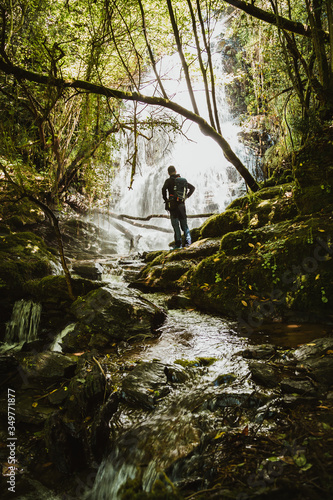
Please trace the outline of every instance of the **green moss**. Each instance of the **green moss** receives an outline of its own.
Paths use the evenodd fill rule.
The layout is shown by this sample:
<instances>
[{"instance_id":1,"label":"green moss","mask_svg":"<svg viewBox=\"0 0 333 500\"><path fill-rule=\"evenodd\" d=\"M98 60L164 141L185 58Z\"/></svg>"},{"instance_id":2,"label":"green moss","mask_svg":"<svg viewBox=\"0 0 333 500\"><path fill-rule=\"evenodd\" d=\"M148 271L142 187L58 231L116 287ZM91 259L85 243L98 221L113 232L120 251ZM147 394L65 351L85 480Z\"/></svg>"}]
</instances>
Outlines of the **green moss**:
<instances>
[{"instance_id":1,"label":"green moss","mask_svg":"<svg viewBox=\"0 0 333 500\"><path fill-rule=\"evenodd\" d=\"M200 237L201 239L206 238L212 238L222 236L227 233L231 231L235 231L244 227L242 213L238 210L233 209L229 209L222 213L223 214L218 214L211 217L201 226Z\"/></svg>"},{"instance_id":2,"label":"green moss","mask_svg":"<svg viewBox=\"0 0 333 500\"><path fill-rule=\"evenodd\" d=\"M257 231L251 230L240 230L234 232L226 233L221 240L220 251L225 253L229 255L233 255L246 254L252 251L255 246L257 242Z\"/></svg>"},{"instance_id":3,"label":"green moss","mask_svg":"<svg viewBox=\"0 0 333 500\"><path fill-rule=\"evenodd\" d=\"M155 259L159 259L166 255L168 252L169 251L165 251L161 250L163 251L155 251L147 253L145 257L145 262L149 263L154 261Z\"/></svg>"},{"instance_id":4,"label":"green moss","mask_svg":"<svg viewBox=\"0 0 333 500\"><path fill-rule=\"evenodd\" d=\"M36 235L30 232L22 232L18 233L13 233L0 236L0 278L4 284L0 290L0 299L11 301L21 297L25 283L29 280L39 278L52 273L52 264L56 262L54 255L50 253L43 240ZM2 294L7 294L7 298Z\"/></svg>"},{"instance_id":5,"label":"green moss","mask_svg":"<svg viewBox=\"0 0 333 500\"><path fill-rule=\"evenodd\" d=\"M245 209L249 202L249 198L247 195L242 197L237 198L230 203L226 209L226 210Z\"/></svg>"},{"instance_id":6,"label":"green moss","mask_svg":"<svg viewBox=\"0 0 333 500\"><path fill-rule=\"evenodd\" d=\"M24 286L24 291L36 300L40 302L57 303L67 302L72 302L68 294L68 290L66 280L64 275L49 275L41 279L28 281ZM92 290L98 288L103 285L81 278L72 278L72 282L73 292L75 296L84 296Z\"/></svg>"},{"instance_id":7,"label":"green moss","mask_svg":"<svg viewBox=\"0 0 333 500\"><path fill-rule=\"evenodd\" d=\"M256 230L239 231L225 235L221 242L222 252L203 260L191 273L190 297L198 307L236 317L241 312L251 315L263 309L270 319L279 314L286 315L292 312L295 316L301 315L305 318L321 318L327 321L330 316L329 302L333 289L332 277L333 271L333 244L329 236L332 230L331 217L298 218L294 221L288 221ZM274 294L278 293L278 299Z\"/></svg>"},{"instance_id":8,"label":"green moss","mask_svg":"<svg viewBox=\"0 0 333 500\"><path fill-rule=\"evenodd\" d=\"M201 228L194 228L190 231L191 236L192 244L200 239Z\"/></svg>"},{"instance_id":9,"label":"green moss","mask_svg":"<svg viewBox=\"0 0 333 500\"><path fill-rule=\"evenodd\" d=\"M301 214L312 214L320 212L331 212L333 209L333 178L331 185L325 182L319 185L308 186L301 188L300 186L295 192L295 201L299 210Z\"/></svg>"}]
</instances>

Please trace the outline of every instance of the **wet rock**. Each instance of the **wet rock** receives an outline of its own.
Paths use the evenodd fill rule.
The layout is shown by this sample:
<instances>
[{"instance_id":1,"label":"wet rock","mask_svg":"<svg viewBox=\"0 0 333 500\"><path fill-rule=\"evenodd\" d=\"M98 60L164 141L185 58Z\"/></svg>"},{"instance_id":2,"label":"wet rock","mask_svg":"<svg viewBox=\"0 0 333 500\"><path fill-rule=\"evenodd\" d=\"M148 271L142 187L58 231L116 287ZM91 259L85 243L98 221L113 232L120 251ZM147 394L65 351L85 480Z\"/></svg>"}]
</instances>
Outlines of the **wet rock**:
<instances>
[{"instance_id":1,"label":"wet rock","mask_svg":"<svg viewBox=\"0 0 333 500\"><path fill-rule=\"evenodd\" d=\"M312 397L317 395L316 389L311 381L307 380L289 379L284 379L280 384L281 390L286 393L290 394L294 394L294 393L306 396L310 396Z\"/></svg>"},{"instance_id":2,"label":"wet rock","mask_svg":"<svg viewBox=\"0 0 333 500\"><path fill-rule=\"evenodd\" d=\"M272 367L265 363L257 361L253 361L249 363L249 367L251 372L252 378L255 382L266 387L273 388L278 385L278 376L277 378L278 373L276 369Z\"/></svg>"},{"instance_id":3,"label":"wet rock","mask_svg":"<svg viewBox=\"0 0 333 500\"><path fill-rule=\"evenodd\" d=\"M81 370L70 382L68 389L69 396L66 402L66 407L69 418L78 419L82 416L92 415L98 405L102 404L105 391L105 377L96 366L87 370Z\"/></svg>"},{"instance_id":4,"label":"wet rock","mask_svg":"<svg viewBox=\"0 0 333 500\"><path fill-rule=\"evenodd\" d=\"M310 376L314 378L318 383L328 386L332 385L333 375L333 355L327 355L327 356L316 358L310 358L306 360L301 364L296 366L302 369L306 369Z\"/></svg>"},{"instance_id":5,"label":"wet rock","mask_svg":"<svg viewBox=\"0 0 333 500\"><path fill-rule=\"evenodd\" d=\"M167 386L167 376L165 372L165 365L158 362L145 362L138 365L123 381L121 390L122 398L127 402L146 409L152 409L155 407L156 399L166 395L170 392Z\"/></svg>"},{"instance_id":6,"label":"wet rock","mask_svg":"<svg viewBox=\"0 0 333 500\"><path fill-rule=\"evenodd\" d=\"M328 350L333 350L333 337L323 337L325 338L316 339L309 343L303 345L299 348L294 351L294 358L298 361L302 361L308 359L309 357L320 356L326 354Z\"/></svg>"},{"instance_id":7,"label":"wet rock","mask_svg":"<svg viewBox=\"0 0 333 500\"><path fill-rule=\"evenodd\" d=\"M45 444L49 454L50 458L59 471L65 474L69 474L84 468L87 464L85 440L84 433L81 426L72 421L67 421L60 411L53 413L46 422L44 428L44 434Z\"/></svg>"},{"instance_id":8,"label":"wet rock","mask_svg":"<svg viewBox=\"0 0 333 500\"><path fill-rule=\"evenodd\" d=\"M100 280L102 276L103 271L103 267L98 263L86 263L88 264L80 263L82 264L77 264L73 265L73 271L78 275L83 278L89 279L92 280Z\"/></svg>"},{"instance_id":9,"label":"wet rock","mask_svg":"<svg viewBox=\"0 0 333 500\"><path fill-rule=\"evenodd\" d=\"M44 423L47 420L54 410L54 409L47 405L47 400L46 402L39 398L39 394L34 391L29 390L25 389L24 391L20 391L16 393L16 403L15 408L16 418L16 422L37 426Z\"/></svg>"},{"instance_id":10,"label":"wet rock","mask_svg":"<svg viewBox=\"0 0 333 500\"><path fill-rule=\"evenodd\" d=\"M301 405L313 405L319 400L315 397L310 397L298 395L290 394L286 394L288 395L284 395L282 402L285 406L293 408L298 406Z\"/></svg>"},{"instance_id":11,"label":"wet rock","mask_svg":"<svg viewBox=\"0 0 333 500\"><path fill-rule=\"evenodd\" d=\"M244 358L249 359L260 359L271 358L276 352L276 347L272 345L268 344L264 345L254 346L251 346L245 350L241 353Z\"/></svg>"},{"instance_id":12,"label":"wet rock","mask_svg":"<svg viewBox=\"0 0 333 500\"><path fill-rule=\"evenodd\" d=\"M71 310L78 322L76 329L68 335L71 337L78 335L78 330L81 330L88 335L88 344L91 348L95 346L96 335L102 335L102 341L104 345L115 340L122 340L149 335L162 324L166 316L164 311L145 299L140 297L136 292L127 288L122 285L112 284L98 289L97 289L78 299L73 304ZM97 339L97 346L101 347L101 339Z\"/></svg>"},{"instance_id":13,"label":"wet rock","mask_svg":"<svg viewBox=\"0 0 333 500\"><path fill-rule=\"evenodd\" d=\"M189 374L187 373L183 370L176 366L166 366L164 370L167 378L167 381L172 384L175 383L182 383L186 382L189 378Z\"/></svg>"},{"instance_id":14,"label":"wet rock","mask_svg":"<svg viewBox=\"0 0 333 500\"><path fill-rule=\"evenodd\" d=\"M94 457L99 463L105 454L108 450L108 442L111 429L110 428L109 423L111 418L117 410L119 402L119 398L117 393L113 393L109 398L106 403L99 407L93 421L90 432L90 447Z\"/></svg>"},{"instance_id":15,"label":"wet rock","mask_svg":"<svg viewBox=\"0 0 333 500\"><path fill-rule=\"evenodd\" d=\"M15 494L11 491L7 490L7 484L3 489L1 496L2 500L11 500L14 498L24 499L25 500L48 499L61 500L56 495L56 493L51 491L40 482L31 478L24 476L26 475L21 476L18 474L16 474L15 481Z\"/></svg>"},{"instance_id":16,"label":"wet rock","mask_svg":"<svg viewBox=\"0 0 333 500\"><path fill-rule=\"evenodd\" d=\"M19 364L15 357L11 355L0 355L0 374L8 374L12 371L16 370Z\"/></svg>"},{"instance_id":17,"label":"wet rock","mask_svg":"<svg viewBox=\"0 0 333 500\"><path fill-rule=\"evenodd\" d=\"M191 259L197 261L205 257L215 254L219 250L220 244L220 237L214 238L216 237L211 238L209 237L201 236L201 239L192 243L189 247L183 248L181 253L179 252L173 252L167 257L172 261L178 260Z\"/></svg>"},{"instance_id":18,"label":"wet rock","mask_svg":"<svg viewBox=\"0 0 333 500\"><path fill-rule=\"evenodd\" d=\"M142 261L143 260L136 260L120 259L118 263L122 271L122 275L124 280L127 282L131 282L135 280L145 265Z\"/></svg>"},{"instance_id":19,"label":"wet rock","mask_svg":"<svg viewBox=\"0 0 333 500\"><path fill-rule=\"evenodd\" d=\"M272 402L269 402L269 403L259 408L258 409L255 418L255 422L258 423L262 424L264 420L275 418L278 416L281 410L277 407L272 405Z\"/></svg>"},{"instance_id":20,"label":"wet rock","mask_svg":"<svg viewBox=\"0 0 333 500\"><path fill-rule=\"evenodd\" d=\"M233 392L231 388L229 393L227 389L226 390L211 400L207 407L213 411L217 408L231 407L235 407L240 406L243 408L256 408L262 406L267 399L265 396L259 394L249 393L242 392L244 393Z\"/></svg>"},{"instance_id":21,"label":"wet rock","mask_svg":"<svg viewBox=\"0 0 333 500\"><path fill-rule=\"evenodd\" d=\"M187 296L183 294L176 294L178 295L173 295L167 299L166 304L169 309L185 309L192 308L193 304L190 298Z\"/></svg>"},{"instance_id":22,"label":"wet rock","mask_svg":"<svg viewBox=\"0 0 333 500\"><path fill-rule=\"evenodd\" d=\"M68 395L68 390L64 388L60 388L60 389L50 393L48 397L49 402L52 404L57 406L63 404L66 399L67 399Z\"/></svg>"},{"instance_id":23,"label":"wet rock","mask_svg":"<svg viewBox=\"0 0 333 500\"><path fill-rule=\"evenodd\" d=\"M217 386L229 384L233 382L236 378L236 376L235 375L231 373L232 374L222 374L220 375L214 380L213 385Z\"/></svg>"},{"instance_id":24,"label":"wet rock","mask_svg":"<svg viewBox=\"0 0 333 500\"><path fill-rule=\"evenodd\" d=\"M60 353L47 351L42 353L20 353L16 355L21 367L22 375L28 379L39 379L46 380L50 383L65 378L71 378L74 374L77 363L77 357L66 355Z\"/></svg>"}]
</instances>

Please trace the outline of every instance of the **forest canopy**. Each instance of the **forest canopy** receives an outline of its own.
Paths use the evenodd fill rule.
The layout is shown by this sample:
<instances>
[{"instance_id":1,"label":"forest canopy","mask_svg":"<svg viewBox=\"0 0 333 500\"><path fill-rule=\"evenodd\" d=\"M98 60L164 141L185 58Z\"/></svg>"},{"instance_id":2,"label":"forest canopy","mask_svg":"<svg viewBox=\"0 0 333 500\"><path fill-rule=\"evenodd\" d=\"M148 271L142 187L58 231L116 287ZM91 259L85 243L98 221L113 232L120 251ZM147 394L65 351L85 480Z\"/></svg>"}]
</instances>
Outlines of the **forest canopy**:
<instances>
[{"instance_id":1,"label":"forest canopy","mask_svg":"<svg viewBox=\"0 0 333 500\"><path fill-rule=\"evenodd\" d=\"M267 129L273 136L276 147L287 152L304 143L326 123L332 119L333 103L333 28L332 5L331 0L260 0L249 2L237 0L64 0L1 0L0 97L2 116L0 127L0 155L3 174L21 194L31 193L51 205L66 197L70 188L74 186L92 199L104 196L116 162L119 132L126 131L132 138L129 159L132 166L132 182L136 171L138 137L152 138L157 128L179 134L185 119L198 124L202 132L218 142L225 156L243 177L254 192L259 185L222 136L210 42L216 23L223 17L228 20L229 36L237 40L236 69L231 83L240 83L245 104L244 119L252 115L263 118ZM191 108L184 108L165 91L168 75L161 73L159 63L162 56L178 53L191 101ZM206 110L198 109L192 83L200 75L205 86Z\"/></svg>"}]
</instances>

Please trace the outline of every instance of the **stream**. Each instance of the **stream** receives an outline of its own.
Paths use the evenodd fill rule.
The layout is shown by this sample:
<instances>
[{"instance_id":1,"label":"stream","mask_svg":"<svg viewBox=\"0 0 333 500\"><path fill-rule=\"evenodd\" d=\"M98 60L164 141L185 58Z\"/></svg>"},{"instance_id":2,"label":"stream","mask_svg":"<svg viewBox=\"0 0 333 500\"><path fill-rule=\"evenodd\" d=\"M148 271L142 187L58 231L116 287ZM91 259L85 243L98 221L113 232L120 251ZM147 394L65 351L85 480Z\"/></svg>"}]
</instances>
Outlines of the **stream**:
<instances>
[{"instance_id":1,"label":"stream","mask_svg":"<svg viewBox=\"0 0 333 500\"><path fill-rule=\"evenodd\" d=\"M83 498L87 500L118 500L122 498L124 484L128 488L131 480L139 482L143 491L152 492L158 485L171 493L175 487L188 494L210 487L217 473L214 448L222 436L239 435L265 436L273 433L277 425L274 406L279 396L271 389L255 383L251 374L251 356L245 356L244 352L258 349L253 358L272 359L277 350L282 354L289 349L325 335L327 328L319 325L276 324L251 334L241 331L237 323L222 317L201 312L195 309L170 309L170 296L160 293L140 293L141 296L165 310L167 314L165 321L153 336L146 336L138 341L118 342L117 356L112 358L113 366L124 367L115 391L108 399L116 395L119 403L109 422L110 434L110 452L88 477L61 497L52 495L41 485L36 487L35 498L64 499ZM36 340L41 306L30 301L19 301L14 308L12 319L8 324L5 351L11 346L15 349L23 343ZM100 269L103 282L122 284L125 288L139 271L143 264L138 255L115 256L108 261L92 260L91 265ZM61 352L61 338L74 328L70 323L54 340L49 350ZM105 378L112 382L113 370L105 369ZM98 357L103 364L103 353L98 353ZM73 265L80 266L80 261L73 261ZM29 494L19 498L29 500Z\"/></svg>"},{"instance_id":2,"label":"stream","mask_svg":"<svg viewBox=\"0 0 333 500\"><path fill-rule=\"evenodd\" d=\"M155 402L149 412L144 408L130 408L125 404L120 406L110 425L116 425L114 440L114 449L110 455L100 466L93 487L85 498L90 500L117 499L119 488L129 479L134 479L139 472L143 490L150 492L156 479L165 480L164 472L178 486L185 480L190 481L195 468L194 463L200 461L199 448L207 436L221 429L224 409L231 404L240 404L253 393L252 383L246 380L248 372L246 360L235 354L248 346L248 340L237 333L237 324L222 318L216 317L193 310L169 310L166 321L158 332L158 338L145 340L139 347L129 349L122 354L122 359L135 363L139 362L138 367L145 365L147 369L142 374L139 390L145 392L146 386L156 387L156 392L167 392L166 396ZM143 294L146 298L163 307L165 298L162 294ZM224 387L229 381L233 382L228 389ZM168 376L164 375L167 366Z\"/></svg>"},{"instance_id":3,"label":"stream","mask_svg":"<svg viewBox=\"0 0 333 500\"><path fill-rule=\"evenodd\" d=\"M232 429L240 431L245 428L254 433L266 433L274 428L275 422L268 423L264 418L273 401L271 390L260 388L252 381L247 360L241 355L244 350L269 342L289 348L325 334L325 329L314 325L283 325L245 337L236 323L225 318L203 313L193 309L169 309L165 323L159 329L157 338L148 338L136 346L124 345L121 354L121 361L134 364L135 368L125 379L122 386L122 402L110 422L112 430L112 451L99 467L92 488L84 495L86 500L120 499L121 487L130 479L140 480L144 491L150 492L158 479L171 491L169 480L177 487L186 488L200 484L200 489L205 489L214 470L210 471L205 456L205 449L211 440ZM162 294L140 294L162 308L166 306L166 296ZM115 278L119 283L119 271ZM133 266L138 266L137 261L133 261ZM275 347L266 345L269 350Z\"/></svg>"}]
</instances>

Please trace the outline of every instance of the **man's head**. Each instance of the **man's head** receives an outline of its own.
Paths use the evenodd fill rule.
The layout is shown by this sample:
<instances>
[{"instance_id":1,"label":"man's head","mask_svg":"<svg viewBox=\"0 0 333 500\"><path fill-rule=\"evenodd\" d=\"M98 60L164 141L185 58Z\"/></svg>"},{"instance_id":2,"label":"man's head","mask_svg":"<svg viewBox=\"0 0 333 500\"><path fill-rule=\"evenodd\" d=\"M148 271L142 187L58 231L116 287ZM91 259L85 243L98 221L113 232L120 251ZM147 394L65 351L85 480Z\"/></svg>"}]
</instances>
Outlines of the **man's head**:
<instances>
[{"instance_id":1,"label":"man's head","mask_svg":"<svg viewBox=\"0 0 333 500\"><path fill-rule=\"evenodd\" d=\"M170 176L176 174L176 170L174 166L173 167L172 165L168 167L168 173Z\"/></svg>"}]
</instances>

